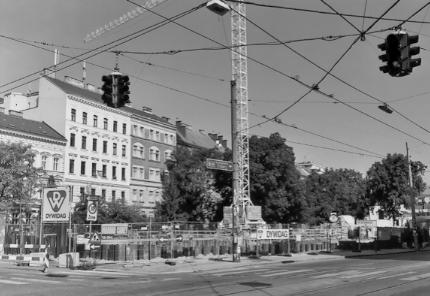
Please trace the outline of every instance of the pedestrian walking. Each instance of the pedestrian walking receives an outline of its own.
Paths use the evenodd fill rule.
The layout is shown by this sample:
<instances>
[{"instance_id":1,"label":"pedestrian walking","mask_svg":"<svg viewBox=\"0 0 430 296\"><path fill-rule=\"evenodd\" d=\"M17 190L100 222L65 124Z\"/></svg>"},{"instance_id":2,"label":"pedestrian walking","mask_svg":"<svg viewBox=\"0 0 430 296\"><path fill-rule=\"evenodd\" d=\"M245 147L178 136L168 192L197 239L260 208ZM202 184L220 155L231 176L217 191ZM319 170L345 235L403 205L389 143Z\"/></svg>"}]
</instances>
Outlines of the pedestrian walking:
<instances>
[{"instance_id":1,"label":"pedestrian walking","mask_svg":"<svg viewBox=\"0 0 430 296\"><path fill-rule=\"evenodd\" d=\"M49 255L46 247L45 252L43 258L43 267L42 272L47 273L49 268Z\"/></svg>"}]
</instances>

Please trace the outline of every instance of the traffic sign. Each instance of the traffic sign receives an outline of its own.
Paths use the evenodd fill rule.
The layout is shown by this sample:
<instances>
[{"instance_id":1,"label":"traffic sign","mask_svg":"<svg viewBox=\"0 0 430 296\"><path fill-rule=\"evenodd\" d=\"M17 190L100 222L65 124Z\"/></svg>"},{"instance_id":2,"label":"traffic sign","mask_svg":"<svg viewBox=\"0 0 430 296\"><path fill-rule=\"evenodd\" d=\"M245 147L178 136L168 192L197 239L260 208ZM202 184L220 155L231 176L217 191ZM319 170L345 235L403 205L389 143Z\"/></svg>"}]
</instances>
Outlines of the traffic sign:
<instances>
[{"instance_id":1,"label":"traffic sign","mask_svg":"<svg viewBox=\"0 0 430 296\"><path fill-rule=\"evenodd\" d=\"M336 213L334 212L332 212L329 217L329 221L332 223L336 223L338 221L338 217Z\"/></svg>"},{"instance_id":2,"label":"traffic sign","mask_svg":"<svg viewBox=\"0 0 430 296\"><path fill-rule=\"evenodd\" d=\"M225 161L216 159L212 159L208 158L206 160L206 167L209 169L219 170L228 171L233 171L233 162L229 161Z\"/></svg>"},{"instance_id":3,"label":"traffic sign","mask_svg":"<svg viewBox=\"0 0 430 296\"><path fill-rule=\"evenodd\" d=\"M89 221L97 221L98 205L98 201L88 200L87 205L87 215L86 220Z\"/></svg>"},{"instance_id":4,"label":"traffic sign","mask_svg":"<svg viewBox=\"0 0 430 296\"><path fill-rule=\"evenodd\" d=\"M42 220L44 222L68 222L70 214L70 208L69 191L65 188L46 188L43 195Z\"/></svg>"}]
</instances>

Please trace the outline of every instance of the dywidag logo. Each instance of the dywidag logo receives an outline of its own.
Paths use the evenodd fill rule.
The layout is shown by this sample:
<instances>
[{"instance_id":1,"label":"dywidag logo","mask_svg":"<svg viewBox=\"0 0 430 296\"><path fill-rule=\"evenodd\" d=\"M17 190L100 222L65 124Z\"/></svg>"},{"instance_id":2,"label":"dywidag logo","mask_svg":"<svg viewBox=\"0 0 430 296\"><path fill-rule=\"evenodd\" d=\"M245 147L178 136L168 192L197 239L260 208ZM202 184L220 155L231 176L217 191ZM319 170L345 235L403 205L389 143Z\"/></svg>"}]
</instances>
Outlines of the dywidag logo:
<instances>
[{"instance_id":1,"label":"dywidag logo","mask_svg":"<svg viewBox=\"0 0 430 296\"><path fill-rule=\"evenodd\" d=\"M54 212L59 212L66 198L66 193L63 189L63 191L52 191L47 193L47 198L51 207Z\"/></svg>"}]
</instances>

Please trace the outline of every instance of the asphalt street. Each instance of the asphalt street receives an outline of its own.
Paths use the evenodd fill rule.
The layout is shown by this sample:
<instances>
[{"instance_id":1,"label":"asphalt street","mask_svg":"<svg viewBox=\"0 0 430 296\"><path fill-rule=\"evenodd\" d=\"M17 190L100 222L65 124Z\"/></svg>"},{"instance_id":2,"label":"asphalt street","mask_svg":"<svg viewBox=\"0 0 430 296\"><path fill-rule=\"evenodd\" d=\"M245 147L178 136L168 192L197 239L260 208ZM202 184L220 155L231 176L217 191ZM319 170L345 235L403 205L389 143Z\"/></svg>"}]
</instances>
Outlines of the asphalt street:
<instances>
[{"instance_id":1,"label":"asphalt street","mask_svg":"<svg viewBox=\"0 0 430 296\"><path fill-rule=\"evenodd\" d=\"M288 260L273 262L267 262L262 259L249 266L219 265L213 269L199 269L198 265L192 272L152 272L141 269L106 271L101 270L89 271L74 271L63 269L53 269L47 274L40 272L38 268L21 267L10 264L0 264L0 295L90 295L194 295L331 295L430 295L430 252L394 254L336 260L317 260L292 263Z\"/></svg>"}]
</instances>

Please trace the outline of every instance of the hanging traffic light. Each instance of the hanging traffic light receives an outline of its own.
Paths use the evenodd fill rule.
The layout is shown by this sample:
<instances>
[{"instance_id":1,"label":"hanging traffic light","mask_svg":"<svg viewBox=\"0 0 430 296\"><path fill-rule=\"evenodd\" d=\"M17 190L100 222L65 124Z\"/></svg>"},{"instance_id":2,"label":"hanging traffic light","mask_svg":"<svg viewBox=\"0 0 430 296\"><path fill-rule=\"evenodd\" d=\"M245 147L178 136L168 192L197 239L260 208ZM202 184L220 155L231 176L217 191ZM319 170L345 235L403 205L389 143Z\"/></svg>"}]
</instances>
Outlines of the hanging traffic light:
<instances>
[{"instance_id":1,"label":"hanging traffic light","mask_svg":"<svg viewBox=\"0 0 430 296\"><path fill-rule=\"evenodd\" d=\"M129 76L125 75L122 75L118 77L118 98L117 107L122 107L126 104L128 104L130 103L129 96L130 93L129 88L130 83L129 80Z\"/></svg>"},{"instance_id":2,"label":"hanging traffic light","mask_svg":"<svg viewBox=\"0 0 430 296\"><path fill-rule=\"evenodd\" d=\"M418 42L418 36L410 36L402 31L399 32L394 34L389 34L386 39L384 43L377 45L381 50L387 52L384 54L379 56L379 59L384 62L387 62L387 64L380 67L380 69L383 73L387 73L394 77L401 77L409 74L412 72L412 68L421 65L421 58L413 59L410 57L417 54L421 51L419 47L410 47L411 44Z\"/></svg>"},{"instance_id":3,"label":"hanging traffic light","mask_svg":"<svg viewBox=\"0 0 430 296\"><path fill-rule=\"evenodd\" d=\"M113 98L112 94L113 90L113 76L111 75L105 75L103 76L102 77L102 81L104 82L102 88L103 93L102 98L102 99L104 102L106 104L111 107L113 107Z\"/></svg>"}]
</instances>

